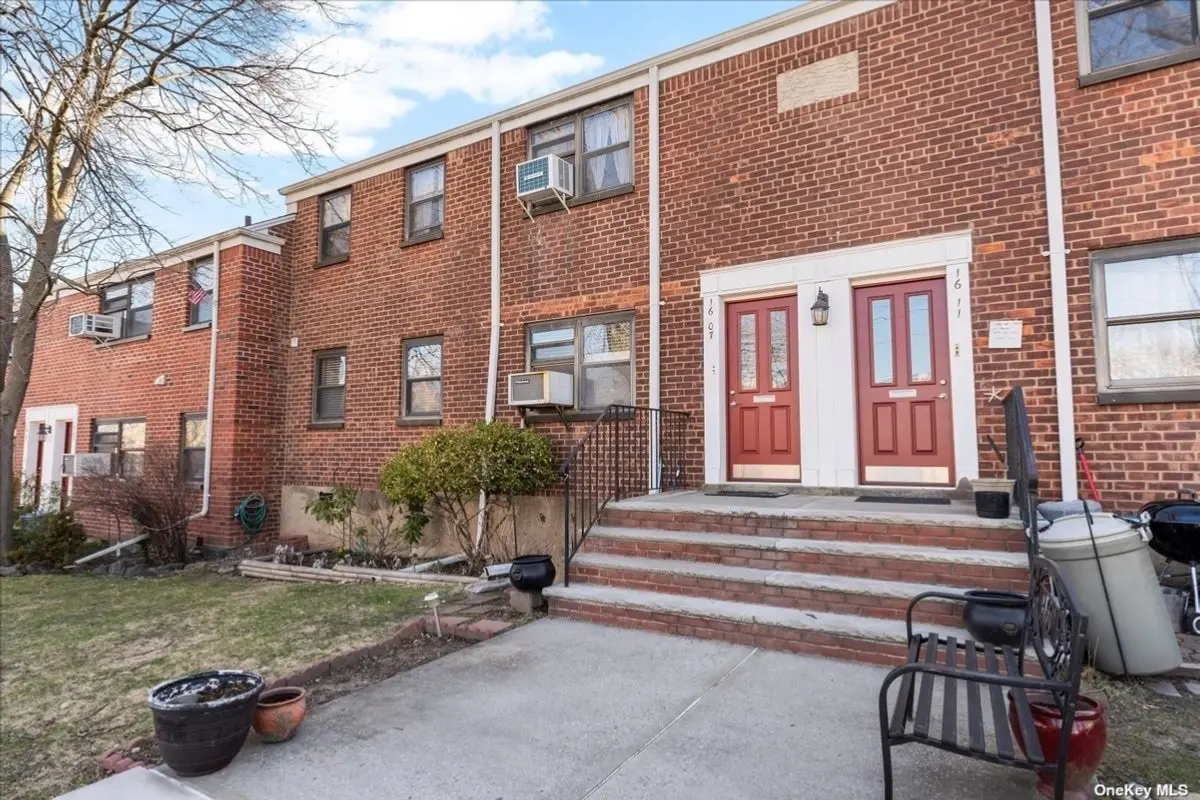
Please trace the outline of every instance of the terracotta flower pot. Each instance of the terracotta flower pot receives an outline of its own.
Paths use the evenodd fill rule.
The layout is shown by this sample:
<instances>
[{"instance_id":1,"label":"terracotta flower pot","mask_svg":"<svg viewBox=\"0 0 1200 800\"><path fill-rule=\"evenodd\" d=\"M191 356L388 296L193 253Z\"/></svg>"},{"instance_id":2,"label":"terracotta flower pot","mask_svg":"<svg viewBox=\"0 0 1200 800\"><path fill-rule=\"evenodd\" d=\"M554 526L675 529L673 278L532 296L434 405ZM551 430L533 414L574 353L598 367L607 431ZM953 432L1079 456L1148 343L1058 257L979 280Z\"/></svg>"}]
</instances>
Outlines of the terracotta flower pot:
<instances>
[{"instance_id":1,"label":"terracotta flower pot","mask_svg":"<svg viewBox=\"0 0 1200 800\"><path fill-rule=\"evenodd\" d=\"M307 709L307 691L300 687L280 687L263 692L258 701L253 722L254 730L265 743L282 743L293 737L305 716Z\"/></svg>"},{"instance_id":2,"label":"terracotta flower pot","mask_svg":"<svg viewBox=\"0 0 1200 800\"><path fill-rule=\"evenodd\" d=\"M1083 800L1091 797L1090 791L1091 781L1101 762L1107 743L1107 718L1106 709L1099 699L1080 693L1077 707L1069 737L1065 787L1065 800ZM1027 692L1034 723L1044 758L1049 762L1056 761L1063 725L1062 715L1052 695L1045 692ZM1039 795L1052 798L1054 794L1055 777L1053 771L1038 771L1037 788ZM1024 754L1025 748L1011 691L1009 697L1009 721L1015 739Z\"/></svg>"}]
</instances>

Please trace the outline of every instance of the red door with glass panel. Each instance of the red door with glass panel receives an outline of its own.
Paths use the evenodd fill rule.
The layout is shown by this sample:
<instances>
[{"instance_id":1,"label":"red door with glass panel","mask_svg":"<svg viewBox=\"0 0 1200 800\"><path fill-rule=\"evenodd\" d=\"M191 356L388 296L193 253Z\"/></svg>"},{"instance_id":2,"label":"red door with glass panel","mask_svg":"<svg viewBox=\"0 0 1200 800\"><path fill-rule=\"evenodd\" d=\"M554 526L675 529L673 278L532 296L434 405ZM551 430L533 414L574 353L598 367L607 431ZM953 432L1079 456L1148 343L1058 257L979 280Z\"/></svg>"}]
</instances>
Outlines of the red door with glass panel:
<instances>
[{"instance_id":1,"label":"red door with glass panel","mask_svg":"<svg viewBox=\"0 0 1200 800\"><path fill-rule=\"evenodd\" d=\"M943 278L864 287L855 289L855 337L860 469L863 484L952 485L954 481L948 326L945 283Z\"/></svg>"},{"instance_id":2,"label":"red door with glass panel","mask_svg":"<svg viewBox=\"0 0 1200 800\"><path fill-rule=\"evenodd\" d=\"M728 387L729 477L734 480L769 481L797 481L800 477L799 450L799 419L796 359L796 295L732 303L727 305L727 365Z\"/></svg>"}]
</instances>

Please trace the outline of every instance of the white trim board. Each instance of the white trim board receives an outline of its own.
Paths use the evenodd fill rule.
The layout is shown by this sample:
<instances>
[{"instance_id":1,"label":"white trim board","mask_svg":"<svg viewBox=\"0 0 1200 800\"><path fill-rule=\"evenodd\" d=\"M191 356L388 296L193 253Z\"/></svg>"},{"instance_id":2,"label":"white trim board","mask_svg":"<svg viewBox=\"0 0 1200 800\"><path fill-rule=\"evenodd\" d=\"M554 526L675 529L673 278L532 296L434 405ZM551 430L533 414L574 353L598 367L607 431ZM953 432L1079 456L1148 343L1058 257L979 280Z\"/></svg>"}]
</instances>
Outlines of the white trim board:
<instances>
[{"instance_id":1,"label":"white trim board","mask_svg":"<svg viewBox=\"0 0 1200 800\"><path fill-rule=\"evenodd\" d=\"M818 487L854 487L859 486L853 341L854 337L852 292L855 285L945 275L947 293L955 473L956 481L978 476L977 428L970 303L971 232L964 231L836 250L722 268L700 273L703 328L705 483L715 484L727 482L727 422L724 337L726 303L751 297L796 292L798 302L797 325L801 439L800 460L802 485ZM831 311L827 326L814 327L807 312L819 288L829 295Z\"/></svg>"}]
</instances>

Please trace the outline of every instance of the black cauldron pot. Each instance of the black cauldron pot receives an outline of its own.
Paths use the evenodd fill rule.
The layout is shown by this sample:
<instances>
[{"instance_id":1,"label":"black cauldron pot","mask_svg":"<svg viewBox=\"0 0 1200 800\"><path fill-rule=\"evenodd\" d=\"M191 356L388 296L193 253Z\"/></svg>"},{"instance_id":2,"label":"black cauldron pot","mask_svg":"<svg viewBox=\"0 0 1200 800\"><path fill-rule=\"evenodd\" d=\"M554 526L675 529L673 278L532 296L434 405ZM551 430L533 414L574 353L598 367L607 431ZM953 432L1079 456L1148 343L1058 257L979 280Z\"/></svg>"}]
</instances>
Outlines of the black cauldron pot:
<instances>
[{"instance_id":1,"label":"black cauldron pot","mask_svg":"<svg viewBox=\"0 0 1200 800\"><path fill-rule=\"evenodd\" d=\"M975 640L997 646L1002 645L1017 647L1021 645L1022 631L1025 621L1027 600L1024 594L1014 592L985 590L970 590L963 594L968 598L963 611L963 621L965 627ZM1001 600L1020 601L1019 605L998 605L981 602L971 602L970 598L977 598L981 600Z\"/></svg>"},{"instance_id":2,"label":"black cauldron pot","mask_svg":"<svg viewBox=\"0 0 1200 800\"><path fill-rule=\"evenodd\" d=\"M550 555L528 555L514 558L511 563L509 578L513 588L524 591L539 591L553 584L556 576L556 570Z\"/></svg>"},{"instance_id":3,"label":"black cauldron pot","mask_svg":"<svg viewBox=\"0 0 1200 800\"><path fill-rule=\"evenodd\" d=\"M166 681L149 690L149 703L153 716L158 747L165 763L180 776L191 777L216 772L231 763L243 745L253 722L258 699L265 686L264 678L256 672L237 670L212 670Z\"/></svg>"}]
</instances>

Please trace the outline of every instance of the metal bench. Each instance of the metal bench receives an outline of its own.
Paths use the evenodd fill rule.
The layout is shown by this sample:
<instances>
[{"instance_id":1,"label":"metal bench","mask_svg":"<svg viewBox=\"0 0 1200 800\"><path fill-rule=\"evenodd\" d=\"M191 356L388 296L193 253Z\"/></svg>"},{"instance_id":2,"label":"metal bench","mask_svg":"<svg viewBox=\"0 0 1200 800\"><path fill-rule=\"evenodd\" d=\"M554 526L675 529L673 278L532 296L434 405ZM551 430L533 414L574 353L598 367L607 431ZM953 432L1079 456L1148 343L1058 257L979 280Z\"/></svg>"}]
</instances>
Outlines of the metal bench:
<instances>
[{"instance_id":1,"label":"metal bench","mask_svg":"<svg viewBox=\"0 0 1200 800\"><path fill-rule=\"evenodd\" d=\"M1063 736L1057 753L1043 753L1035 730L1028 692L1049 692L1063 715L1063 730L1072 730L1085 654L1087 617L1050 560L1037 556L1031 558L1031 576L1021 648L1013 649L933 633L913 635L912 610L925 599L964 600L961 595L941 592L925 592L911 599L906 615L909 645L907 662L889 672L879 692L879 712L886 800L893 800L891 747L912 741L985 761L1055 774L1055 800L1063 800L1069 737ZM1002 686L1010 690L1025 754L1014 743ZM959 743L959 682L964 685L966 704L966 744ZM1027 675L1024 653L1034 651L1042 677ZM935 720L933 696L936 682L943 682L940 722ZM889 714L888 690L898 679L900 683L893 710ZM988 603L1012 607L1025 601L996 599ZM992 728L991 748L984 734L987 727Z\"/></svg>"}]
</instances>

